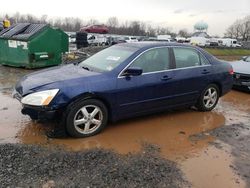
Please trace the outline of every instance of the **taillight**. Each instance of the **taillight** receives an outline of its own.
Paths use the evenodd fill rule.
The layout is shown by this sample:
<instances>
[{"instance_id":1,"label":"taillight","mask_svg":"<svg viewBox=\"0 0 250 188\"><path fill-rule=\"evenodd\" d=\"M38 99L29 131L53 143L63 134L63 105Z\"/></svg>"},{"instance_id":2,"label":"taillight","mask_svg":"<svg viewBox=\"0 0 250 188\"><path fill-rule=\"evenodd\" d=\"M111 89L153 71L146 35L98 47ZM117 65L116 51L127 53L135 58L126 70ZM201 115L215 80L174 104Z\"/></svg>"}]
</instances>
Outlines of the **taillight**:
<instances>
[{"instance_id":1,"label":"taillight","mask_svg":"<svg viewBox=\"0 0 250 188\"><path fill-rule=\"evenodd\" d=\"M232 67L229 71L229 74L232 75L234 74L234 71Z\"/></svg>"}]
</instances>

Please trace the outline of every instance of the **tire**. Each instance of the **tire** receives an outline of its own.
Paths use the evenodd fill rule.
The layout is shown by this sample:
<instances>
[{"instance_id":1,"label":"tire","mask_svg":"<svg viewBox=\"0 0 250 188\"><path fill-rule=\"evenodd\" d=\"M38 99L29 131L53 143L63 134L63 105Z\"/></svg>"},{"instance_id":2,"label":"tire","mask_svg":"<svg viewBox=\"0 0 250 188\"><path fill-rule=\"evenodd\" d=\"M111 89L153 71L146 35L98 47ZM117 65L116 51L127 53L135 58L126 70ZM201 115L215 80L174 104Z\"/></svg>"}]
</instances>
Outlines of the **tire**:
<instances>
[{"instance_id":1,"label":"tire","mask_svg":"<svg viewBox=\"0 0 250 188\"><path fill-rule=\"evenodd\" d=\"M214 84L211 84L207 86L203 91L197 102L197 104L195 105L198 110L201 111L205 112L206 111L210 111L214 109L218 102L219 98L219 90L218 86Z\"/></svg>"},{"instance_id":2,"label":"tire","mask_svg":"<svg viewBox=\"0 0 250 188\"><path fill-rule=\"evenodd\" d=\"M67 111L66 112L66 129L68 133L70 136L80 138L92 136L97 134L102 131L102 129L106 126L108 118L108 112L106 107L101 101L94 99L89 99L83 100L85 99L78 101L77 101L68 107Z\"/></svg>"}]
</instances>

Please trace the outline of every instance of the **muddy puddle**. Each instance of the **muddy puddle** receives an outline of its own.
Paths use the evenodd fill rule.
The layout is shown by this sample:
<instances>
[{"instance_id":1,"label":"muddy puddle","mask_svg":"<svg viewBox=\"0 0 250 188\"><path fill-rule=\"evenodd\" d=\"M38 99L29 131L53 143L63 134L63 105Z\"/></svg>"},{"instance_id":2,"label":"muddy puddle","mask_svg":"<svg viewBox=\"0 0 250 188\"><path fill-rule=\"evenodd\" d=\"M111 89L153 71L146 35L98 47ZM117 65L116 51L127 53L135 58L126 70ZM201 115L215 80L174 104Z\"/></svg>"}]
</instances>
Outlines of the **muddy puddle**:
<instances>
[{"instance_id":1,"label":"muddy puddle","mask_svg":"<svg viewBox=\"0 0 250 188\"><path fill-rule=\"evenodd\" d=\"M46 131L50 130L54 125L52 124L43 124L31 121L28 117L21 114L21 106L19 102L11 98L12 88L17 79L31 71L9 68L0 66L0 143L12 143L39 144L47 146L60 146L68 150L78 151L93 148L99 148L110 149L122 154L126 154L132 152L140 152L143 143L148 143L156 145L160 148L162 156L175 161L180 165L188 180L192 183L193 187L202 187L206 188L215 187L244 187L245 185L241 179L230 167L233 161L230 151L230 147L228 147L228 152L222 151L210 144L216 139L210 135L208 131L230 124L249 121L250 105L250 99L249 94L236 91L232 91L221 99L215 111L203 113L191 110L183 110L171 112L167 112L144 117L125 120L115 123L109 124L105 130L100 134L93 137L81 139L73 139L69 138L63 139L51 139L46 136Z\"/></svg>"}]
</instances>

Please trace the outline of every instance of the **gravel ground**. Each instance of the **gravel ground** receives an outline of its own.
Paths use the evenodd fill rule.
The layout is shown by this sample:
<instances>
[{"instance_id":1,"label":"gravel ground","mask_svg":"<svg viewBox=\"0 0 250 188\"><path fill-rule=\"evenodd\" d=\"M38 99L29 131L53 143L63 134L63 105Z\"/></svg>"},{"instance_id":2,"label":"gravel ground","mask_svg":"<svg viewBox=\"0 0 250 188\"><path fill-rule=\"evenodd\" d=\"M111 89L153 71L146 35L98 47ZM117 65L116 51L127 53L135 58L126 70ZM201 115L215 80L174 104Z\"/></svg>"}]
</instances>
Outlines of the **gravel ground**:
<instances>
[{"instance_id":1,"label":"gravel ground","mask_svg":"<svg viewBox=\"0 0 250 188\"><path fill-rule=\"evenodd\" d=\"M232 147L232 154L235 158L234 163L235 164L230 167L232 168L246 181L247 185L246 187L250 187L250 122L247 126L247 124L235 124L226 126L213 130L210 134L214 136L218 139L228 144ZM224 148L219 145L216 146L221 149Z\"/></svg>"},{"instance_id":2,"label":"gravel ground","mask_svg":"<svg viewBox=\"0 0 250 188\"><path fill-rule=\"evenodd\" d=\"M56 148L46 148L38 146L10 144L0 145L0 183L1 187L81 187L167 187L171 188L180 187L190 187L189 183L184 179L182 173L174 162L163 159L159 155L159 148L155 147L156 146L145 145L142 153L136 154L120 155L110 151L98 149L94 149L82 152L72 152L66 151Z\"/></svg>"}]
</instances>

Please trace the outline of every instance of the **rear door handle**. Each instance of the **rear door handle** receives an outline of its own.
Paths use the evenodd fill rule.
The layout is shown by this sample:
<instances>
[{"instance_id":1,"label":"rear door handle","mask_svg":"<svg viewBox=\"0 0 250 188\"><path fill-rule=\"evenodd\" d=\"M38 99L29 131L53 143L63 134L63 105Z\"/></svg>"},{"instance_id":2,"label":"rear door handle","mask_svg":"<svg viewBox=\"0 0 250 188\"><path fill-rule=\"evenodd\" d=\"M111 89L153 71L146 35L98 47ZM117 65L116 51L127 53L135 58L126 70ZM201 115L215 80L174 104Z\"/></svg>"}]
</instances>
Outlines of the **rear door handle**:
<instances>
[{"instance_id":1,"label":"rear door handle","mask_svg":"<svg viewBox=\"0 0 250 188\"><path fill-rule=\"evenodd\" d=\"M209 74L211 72L205 69L202 71L202 74Z\"/></svg>"},{"instance_id":2,"label":"rear door handle","mask_svg":"<svg viewBox=\"0 0 250 188\"><path fill-rule=\"evenodd\" d=\"M166 81L172 79L172 78L166 75L161 78L162 81Z\"/></svg>"}]
</instances>

